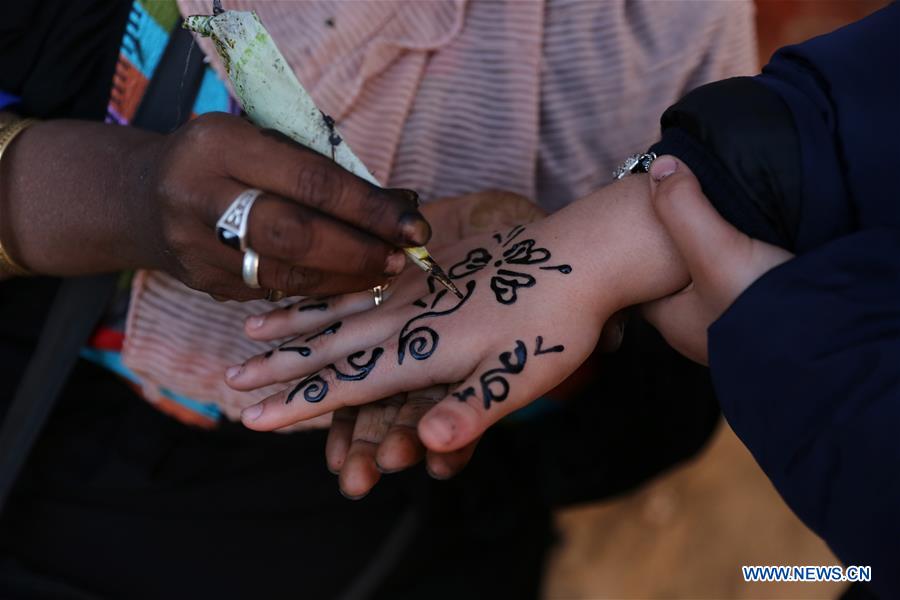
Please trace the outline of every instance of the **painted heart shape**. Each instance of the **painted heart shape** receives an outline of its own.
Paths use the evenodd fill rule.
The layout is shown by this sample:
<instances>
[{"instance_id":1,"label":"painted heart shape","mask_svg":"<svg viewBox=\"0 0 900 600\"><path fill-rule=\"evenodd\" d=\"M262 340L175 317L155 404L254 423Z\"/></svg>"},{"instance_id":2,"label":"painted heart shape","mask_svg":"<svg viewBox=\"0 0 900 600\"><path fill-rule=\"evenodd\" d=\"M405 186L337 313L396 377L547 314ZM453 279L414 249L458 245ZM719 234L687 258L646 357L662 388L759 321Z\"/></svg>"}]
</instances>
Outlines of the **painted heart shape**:
<instances>
[{"instance_id":1,"label":"painted heart shape","mask_svg":"<svg viewBox=\"0 0 900 600\"><path fill-rule=\"evenodd\" d=\"M507 263L514 264L535 264L545 262L550 259L551 254L546 248L534 248L535 243L535 239L528 239L516 243L506 250L503 255Z\"/></svg>"},{"instance_id":2,"label":"painted heart shape","mask_svg":"<svg viewBox=\"0 0 900 600\"><path fill-rule=\"evenodd\" d=\"M477 248L468 252L466 258L452 266L449 271L449 278L456 279L468 276L480 270L489 264L493 256L484 248Z\"/></svg>"},{"instance_id":3,"label":"painted heart shape","mask_svg":"<svg viewBox=\"0 0 900 600\"><path fill-rule=\"evenodd\" d=\"M504 269L500 269L494 277L492 277L490 285L495 294L496 300L500 303L509 305L516 302L519 288L529 288L534 286L536 282L535 278L530 275L511 271Z\"/></svg>"}]
</instances>

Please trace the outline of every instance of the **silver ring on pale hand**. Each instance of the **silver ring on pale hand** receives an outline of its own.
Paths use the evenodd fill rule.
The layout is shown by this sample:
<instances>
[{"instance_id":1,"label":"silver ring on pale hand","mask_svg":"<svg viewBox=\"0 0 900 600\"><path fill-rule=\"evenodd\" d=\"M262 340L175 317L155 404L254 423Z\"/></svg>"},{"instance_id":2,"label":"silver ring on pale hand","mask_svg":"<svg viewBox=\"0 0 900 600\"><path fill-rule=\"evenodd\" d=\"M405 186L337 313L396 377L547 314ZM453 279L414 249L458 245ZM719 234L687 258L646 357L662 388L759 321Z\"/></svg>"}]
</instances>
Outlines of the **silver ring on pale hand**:
<instances>
[{"instance_id":1,"label":"silver ring on pale hand","mask_svg":"<svg viewBox=\"0 0 900 600\"><path fill-rule=\"evenodd\" d=\"M247 242L248 222L251 209L255 201L263 192L252 188L243 191L238 195L218 220L216 226L216 236L224 244L237 250L245 251L248 247Z\"/></svg>"},{"instance_id":2,"label":"silver ring on pale hand","mask_svg":"<svg viewBox=\"0 0 900 600\"><path fill-rule=\"evenodd\" d=\"M242 278L244 282L249 288L256 289L260 288L258 275L259 265L259 255L253 250L248 248L244 251L242 266Z\"/></svg>"},{"instance_id":3,"label":"silver ring on pale hand","mask_svg":"<svg viewBox=\"0 0 900 600\"><path fill-rule=\"evenodd\" d=\"M379 307L383 303L384 299L384 292L387 287L386 285L377 285L371 289L373 296L375 307Z\"/></svg>"}]
</instances>

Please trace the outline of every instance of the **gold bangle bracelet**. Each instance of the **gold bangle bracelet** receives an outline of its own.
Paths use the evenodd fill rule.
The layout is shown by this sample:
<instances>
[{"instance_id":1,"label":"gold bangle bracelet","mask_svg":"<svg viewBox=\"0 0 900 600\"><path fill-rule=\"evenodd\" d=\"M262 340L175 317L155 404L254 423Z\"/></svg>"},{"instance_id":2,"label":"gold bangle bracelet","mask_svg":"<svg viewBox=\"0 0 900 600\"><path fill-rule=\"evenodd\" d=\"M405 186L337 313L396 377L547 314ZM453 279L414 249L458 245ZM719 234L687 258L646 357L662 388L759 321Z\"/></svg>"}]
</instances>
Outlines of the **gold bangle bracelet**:
<instances>
[{"instance_id":1,"label":"gold bangle bracelet","mask_svg":"<svg viewBox=\"0 0 900 600\"><path fill-rule=\"evenodd\" d=\"M35 119L25 118L17 118L0 128L0 162L2 159L3 155L14 139L24 130L37 121ZM31 274L28 270L16 262L12 258L4 248L1 240L0 243L0 273L16 277L20 277L27 276Z\"/></svg>"}]
</instances>

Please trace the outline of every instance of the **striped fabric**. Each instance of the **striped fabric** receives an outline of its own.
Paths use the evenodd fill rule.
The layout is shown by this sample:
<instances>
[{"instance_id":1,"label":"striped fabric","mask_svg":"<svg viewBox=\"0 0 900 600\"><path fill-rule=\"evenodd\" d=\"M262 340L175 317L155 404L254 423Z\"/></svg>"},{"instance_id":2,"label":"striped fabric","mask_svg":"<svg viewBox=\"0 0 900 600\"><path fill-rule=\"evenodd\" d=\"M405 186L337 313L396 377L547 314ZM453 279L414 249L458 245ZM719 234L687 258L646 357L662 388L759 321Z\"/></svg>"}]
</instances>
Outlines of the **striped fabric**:
<instances>
[{"instance_id":1,"label":"striped fabric","mask_svg":"<svg viewBox=\"0 0 900 600\"><path fill-rule=\"evenodd\" d=\"M612 169L623 157L656 141L660 113L689 89L708 81L757 71L752 2L748 0L463 0L378 0L303 2L258 2L228 0L228 9L255 9L303 83L323 110L336 118L346 140L381 181L418 190L425 200L490 188L507 189L530 197L552 211L608 182ZM223 384L223 369L267 348L242 336L243 317L269 309L269 303L217 303L158 272L142 272L135 277L123 361L146 381L194 398L216 403L230 418L267 391L239 395ZM178 0L184 14L208 13L208 0ZM203 39L201 46L211 56L211 46Z\"/></svg>"}]
</instances>

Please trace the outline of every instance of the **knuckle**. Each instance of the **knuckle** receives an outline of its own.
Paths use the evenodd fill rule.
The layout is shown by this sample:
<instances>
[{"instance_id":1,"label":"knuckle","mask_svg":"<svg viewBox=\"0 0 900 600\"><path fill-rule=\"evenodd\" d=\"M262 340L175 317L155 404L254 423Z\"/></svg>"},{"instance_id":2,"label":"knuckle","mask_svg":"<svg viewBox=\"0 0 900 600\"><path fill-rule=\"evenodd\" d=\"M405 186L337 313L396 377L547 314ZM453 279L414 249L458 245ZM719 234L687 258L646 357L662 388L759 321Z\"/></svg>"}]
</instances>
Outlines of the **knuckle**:
<instances>
[{"instance_id":1,"label":"knuckle","mask_svg":"<svg viewBox=\"0 0 900 600\"><path fill-rule=\"evenodd\" d=\"M315 244L316 228L309 226L309 219L300 215L293 215L289 216L280 216L267 221L264 234L272 248L273 252L280 256L298 258L307 255Z\"/></svg>"},{"instance_id":2,"label":"knuckle","mask_svg":"<svg viewBox=\"0 0 900 600\"><path fill-rule=\"evenodd\" d=\"M278 280L278 289L296 291L302 291L312 289L320 285L322 278L321 273L313 271L294 265L286 265L280 269Z\"/></svg>"},{"instance_id":3,"label":"knuckle","mask_svg":"<svg viewBox=\"0 0 900 600\"><path fill-rule=\"evenodd\" d=\"M396 212L392 203L386 195L379 190L373 188L368 190L366 194L363 214L362 219L364 227L369 230L383 229L388 219L392 218Z\"/></svg>"},{"instance_id":4,"label":"knuckle","mask_svg":"<svg viewBox=\"0 0 900 600\"><path fill-rule=\"evenodd\" d=\"M332 177L326 168L311 160L308 164L303 165L298 169L294 182L293 196L308 206L319 209L328 206L336 196L340 196L342 185L340 178Z\"/></svg>"},{"instance_id":5,"label":"knuckle","mask_svg":"<svg viewBox=\"0 0 900 600\"><path fill-rule=\"evenodd\" d=\"M191 148L204 147L214 142L222 125L219 115L211 114L203 114L183 125L179 131L179 139L181 143Z\"/></svg>"}]
</instances>

